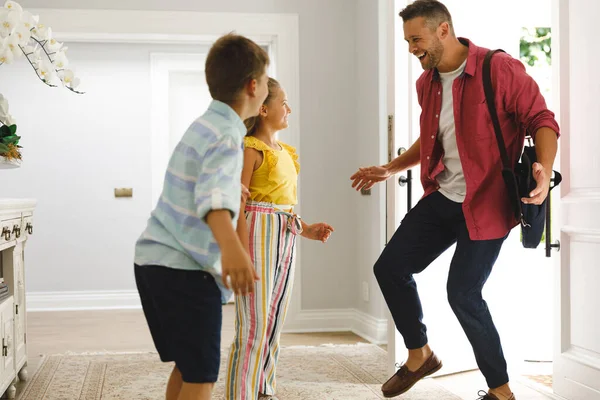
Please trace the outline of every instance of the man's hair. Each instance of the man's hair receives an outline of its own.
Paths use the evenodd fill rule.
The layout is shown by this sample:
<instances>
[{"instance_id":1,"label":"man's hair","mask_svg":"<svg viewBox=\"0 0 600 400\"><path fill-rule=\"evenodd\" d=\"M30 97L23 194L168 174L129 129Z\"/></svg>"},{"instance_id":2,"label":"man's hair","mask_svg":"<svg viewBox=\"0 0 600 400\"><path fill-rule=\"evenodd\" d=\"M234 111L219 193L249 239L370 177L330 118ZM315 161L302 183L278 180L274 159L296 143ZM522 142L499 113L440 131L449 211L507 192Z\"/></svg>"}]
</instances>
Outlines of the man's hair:
<instances>
[{"instance_id":1,"label":"man's hair","mask_svg":"<svg viewBox=\"0 0 600 400\"><path fill-rule=\"evenodd\" d=\"M399 13L404 22L420 17L424 18L430 29L435 30L441 23L446 22L449 24L450 30L454 34L454 30L451 16L445 5L436 0L416 0L405 8Z\"/></svg>"},{"instance_id":2,"label":"man's hair","mask_svg":"<svg viewBox=\"0 0 600 400\"><path fill-rule=\"evenodd\" d=\"M260 78L263 74L270 61L267 53L253 41L243 36L232 33L229 33L218 39L211 48L206 58L205 73L209 91L213 99L229 104L235 103L240 92L250 80Z\"/></svg>"}]
</instances>

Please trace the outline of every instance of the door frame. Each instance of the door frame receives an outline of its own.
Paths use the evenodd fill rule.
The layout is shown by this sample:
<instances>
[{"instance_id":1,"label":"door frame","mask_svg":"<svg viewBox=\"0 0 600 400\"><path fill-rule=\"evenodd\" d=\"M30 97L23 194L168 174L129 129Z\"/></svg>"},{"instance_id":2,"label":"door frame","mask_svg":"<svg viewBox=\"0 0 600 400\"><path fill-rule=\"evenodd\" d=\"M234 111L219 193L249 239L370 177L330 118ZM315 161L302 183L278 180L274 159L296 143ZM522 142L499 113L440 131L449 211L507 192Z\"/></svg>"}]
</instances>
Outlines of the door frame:
<instances>
[{"instance_id":1,"label":"door frame","mask_svg":"<svg viewBox=\"0 0 600 400\"><path fill-rule=\"evenodd\" d=\"M408 5L412 0L379 0L380 42L383 42L380 63L384 68L381 76L384 81L385 99L385 113L384 117L387 128L381 130L383 135L382 142L387 144L387 159L383 162L389 162L397 156L398 145L409 146L413 143L396 143L395 129L400 124L408 129L408 136L411 141L414 137L412 109L413 93L411 89L413 68L408 51L403 47L404 43L396 39L398 35L397 28L402 26L398 23L400 6ZM386 244L396 231L399 218L407 212L406 204L397 201L406 189L400 190L396 177L387 180L385 184L386 194L386 216L385 220L386 232ZM401 340L390 312L386 307L387 321L387 335L388 369L390 374L395 373L397 356L396 340Z\"/></svg>"},{"instance_id":2,"label":"door frame","mask_svg":"<svg viewBox=\"0 0 600 400\"><path fill-rule=\"evenodd\" d=\"M199 44L211 44L220 36L229 32L235 32L247 36L261 46L268 46L271 60L269 72L285 85L289 102L294 105L294 112L290 116L290 125L286 134L287 142L300 152L300 120L299 45L299 23L297 14L267 13L212 13L180 11L110 10L91 9L87 10L39 8L29 10L33 15L40 15L43 23L53 28L53 36L60 41L78 43L160 44L188 45ZM148 183L153 187L152 202L148 202L148 212L153 208L160 194L155 188L161 186L168 157L160 132L154 133L151 145L152 163L152 182ZM293 323L301 311L301 287L302 279L301 256L301 243L297 243L294 289L286 319L288 323ZM299 181L298 188L299 205L295 208L297 212L301 213L302 188Z\"/></svg>"}]
</instances>

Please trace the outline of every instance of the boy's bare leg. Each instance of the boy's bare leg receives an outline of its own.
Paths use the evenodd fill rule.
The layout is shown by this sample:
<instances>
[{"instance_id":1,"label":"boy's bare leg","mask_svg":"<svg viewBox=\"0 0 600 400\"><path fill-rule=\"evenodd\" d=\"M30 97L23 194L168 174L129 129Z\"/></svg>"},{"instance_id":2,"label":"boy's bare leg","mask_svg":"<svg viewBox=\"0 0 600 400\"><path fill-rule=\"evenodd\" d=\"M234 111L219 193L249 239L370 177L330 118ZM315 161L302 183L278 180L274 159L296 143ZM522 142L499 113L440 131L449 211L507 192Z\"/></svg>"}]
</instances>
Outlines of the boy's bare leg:
<instances>
[{"instance_id":1,"label":"boy's bare leg","mask_svg":"<svg viewBox=\"0 0 600 400\"><path fill-rule=\"evenodd\" d=\"M171 374L167 385L166 396L166 400L178 400L181 389L183 382L181 373L176 365Z\"/></svg>"},{"instance_id":2,"label":"boy's bare leg","mask_svg":"<svg viewBox=\"0 0 600 400\"><path fill-rule=\"evenodd\" d=\"M212 391L215 383L201 383L203 384L195 383L186 383L184 382L181 388L178 400L210 400Z\"/></svg>"}]
</instances>

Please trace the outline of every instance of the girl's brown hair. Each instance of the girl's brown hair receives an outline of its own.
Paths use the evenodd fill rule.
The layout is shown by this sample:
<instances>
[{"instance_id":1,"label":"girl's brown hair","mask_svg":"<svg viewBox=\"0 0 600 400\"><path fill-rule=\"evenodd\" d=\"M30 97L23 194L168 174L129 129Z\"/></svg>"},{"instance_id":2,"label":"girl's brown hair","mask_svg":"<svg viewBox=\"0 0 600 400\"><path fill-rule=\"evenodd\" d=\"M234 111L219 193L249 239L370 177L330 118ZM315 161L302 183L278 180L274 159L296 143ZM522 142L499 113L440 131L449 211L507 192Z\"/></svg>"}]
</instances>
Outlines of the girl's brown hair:
<instances>
[{"instance_id":1,"label":"girl's brown hair","mask_svg":"<svg viewBox=\"0 0 600 400\"><path fill-rule=\"evenodd\" d=\"M244 123L247 129L246 136L253 136L258 128L260 124L260 115L256 115L258 116L251 117L245 120ZM263 105L267 105L272 99L276 94L277 90L281 87L278 81L273 78L269 77L268 82L268 94L263 104Z\"/></svg>"}]
</instances>

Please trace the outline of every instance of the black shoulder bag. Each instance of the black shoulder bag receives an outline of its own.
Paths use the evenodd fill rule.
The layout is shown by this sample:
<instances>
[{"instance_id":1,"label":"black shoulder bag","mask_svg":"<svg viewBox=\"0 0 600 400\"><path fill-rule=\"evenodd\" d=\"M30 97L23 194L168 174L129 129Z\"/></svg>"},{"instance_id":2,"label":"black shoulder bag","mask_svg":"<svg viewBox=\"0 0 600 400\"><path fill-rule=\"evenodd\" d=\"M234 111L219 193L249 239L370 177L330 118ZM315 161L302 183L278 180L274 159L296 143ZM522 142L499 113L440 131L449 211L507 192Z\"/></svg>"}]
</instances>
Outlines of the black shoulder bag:
<instances>
[{"instance_id":1,"label":"black shoulder bag","mask_svg":"<svg viewBox=\"0 0 600 400\"><path fill-rule=\"evenodd\" d=\"M482 73L483 85L488 108L494 128L502 162L502 174L515 218L520 222L524 248L536 248L540 243L546 221L547 197L541 205L526 204L522 203L521 198L528 197L530 192L536 187L536 182L533 176L532 166L537 160L535 148L533 144L525 146L520 160L514 168L510 165L496 109L494 91L491 79L491 59L494 54L504 50L489 50L484 60ZM559 172L554 171L554 177L551 181L550 190L557 186L563 178Z\"/></svg>"}]
</instances>

